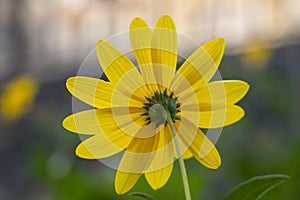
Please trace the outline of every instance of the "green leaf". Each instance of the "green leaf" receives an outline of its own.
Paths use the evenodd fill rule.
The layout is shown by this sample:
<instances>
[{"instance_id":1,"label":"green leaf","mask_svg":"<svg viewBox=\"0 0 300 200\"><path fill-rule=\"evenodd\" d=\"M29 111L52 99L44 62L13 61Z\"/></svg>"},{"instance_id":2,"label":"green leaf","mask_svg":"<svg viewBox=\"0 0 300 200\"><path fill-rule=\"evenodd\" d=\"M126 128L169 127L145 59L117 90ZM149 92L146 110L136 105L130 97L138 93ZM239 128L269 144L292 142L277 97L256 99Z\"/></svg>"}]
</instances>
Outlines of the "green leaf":
<instances>
[{"instance_id":1,"label":"green leaf","mask_svg":"<svg viewBox=\"0 0 300 200\"><path fill-rule=\"evenodd\" d=\"M147 200L159 200L157 199L156 198L149 195L145 193L139 192L133 192L128 195L140 197Z\"/></svg>"},{"instance_id":2,"label":"green leaf","mask_svg":"<svg viewBox=\"0 0 300 200\"><path fill-rule=\"evenodd\" d=\"M231 189L228 194L225 195L224 200L258 200L268 192L284 182L289 178L289 176L281 174L273 174L269 175L266 175L254 177L243 182Z\"/></svg>"}]
</instances>

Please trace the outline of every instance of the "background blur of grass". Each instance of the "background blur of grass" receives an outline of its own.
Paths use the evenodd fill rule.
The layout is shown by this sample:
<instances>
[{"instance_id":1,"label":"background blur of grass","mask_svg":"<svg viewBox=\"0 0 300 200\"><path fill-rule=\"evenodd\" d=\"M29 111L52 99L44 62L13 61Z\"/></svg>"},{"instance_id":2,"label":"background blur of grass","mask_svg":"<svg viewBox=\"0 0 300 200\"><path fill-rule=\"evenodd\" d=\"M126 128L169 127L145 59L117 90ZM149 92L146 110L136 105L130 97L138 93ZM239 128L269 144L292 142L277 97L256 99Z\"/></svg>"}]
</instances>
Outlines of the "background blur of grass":
<instances>
[{"instance_id":1,"label":"background blur of grass","mask_svg":"<svg viewBox=\"0 0 300 200\"><path fill-rule=\"evenodd\" d=\"M75 147L80 141L79 137L64 130L61 125L63 118L71 113L71 95L66 91L64 83L67 77L75 75L81 62L99 39L104 39L121 31L126 31L132 18L137 15L143 17L153 25L158 16L166 13L172 15L179 30L201 43L215 37L224 37L227 41L226 55L219 69L224 79L241 79L247 81L251 86L249 93L241 103L247 115L238 123L225 128L217 144L223 161L222 167L216 171L208 170L192 159L186 162L192 193L194 199L220 199L229 189L242 181L254 176L272 173L282 173L291 176L290 180L267 195L262 199L298 199L300 195L300 142L299 125L300 119L299 64L300 48L299 13L300 5L297 0L284 1L280 0L256 1L247 3L237 0L226 0L215 8L216 1L193 1L182 3L178 1L165 1L158 7L159 1L116 0L106 1L87 0L83 1L71 0L52 1L40 0L0 0L0 96L2 100L8 84L15 81L18 76L25 74L29 75L35 83L35 89L39 88L33 96L32 103L24 103L20 109L25 109L16 117L9 117L4 107L0 108L0 161L0 199L59 199L63 200L124 199L135 199L126 195L119 196L114 193L114 177L115 171L97 162L79 159L74 154ZM146 192L161 199L183 199L183 191L177 163L171 178L165 187L155 192L147 184L143 177L132 191ZM21 84L20 90L12 99L20 99L25 89Z\"/></svg>"}]
</instances>

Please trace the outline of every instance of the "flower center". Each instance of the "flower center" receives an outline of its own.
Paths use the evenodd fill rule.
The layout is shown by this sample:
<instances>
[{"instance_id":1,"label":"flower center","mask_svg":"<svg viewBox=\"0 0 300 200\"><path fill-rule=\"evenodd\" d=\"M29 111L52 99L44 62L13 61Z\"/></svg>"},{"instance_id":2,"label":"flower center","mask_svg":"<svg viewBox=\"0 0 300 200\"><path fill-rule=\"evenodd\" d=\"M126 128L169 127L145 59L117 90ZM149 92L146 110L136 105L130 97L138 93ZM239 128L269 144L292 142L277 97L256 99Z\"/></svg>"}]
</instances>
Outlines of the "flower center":
<instances>
[{"instance_id":1,"label":"flower center","mask_svg":"<svg viewBox=\"0 0 300 200\"><path fill-rule=\"evenodd\" d=\"M153 96L149 98L150 97L145 97L147 101L144 105L143 108L145 109L145 113L142 114L142 116L147 116L146 121L147 121L147 125L151 123L155 123L157 127L162 124L163 124L167 125L166 116L167 112L169 112L174 123L176 119L177 120L180 120L180 118L177 114L181 111L180 109L181 103L177 102L178 97L175 96L173 92L169 94L168 93L166 88L163 92L155 92Z\"/></svg>"}]
</instances>

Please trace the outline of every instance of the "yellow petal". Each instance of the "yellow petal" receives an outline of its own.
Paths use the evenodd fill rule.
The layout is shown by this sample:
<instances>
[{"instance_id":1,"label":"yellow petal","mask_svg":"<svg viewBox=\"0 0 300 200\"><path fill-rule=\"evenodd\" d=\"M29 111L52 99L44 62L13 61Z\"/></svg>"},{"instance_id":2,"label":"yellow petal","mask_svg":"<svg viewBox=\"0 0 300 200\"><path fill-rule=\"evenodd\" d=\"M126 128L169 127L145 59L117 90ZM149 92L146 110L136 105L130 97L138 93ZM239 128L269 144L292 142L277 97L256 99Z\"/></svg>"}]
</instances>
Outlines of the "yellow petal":
<instances>
[{"instance_id":1,"label":"yellow petal","mask_svg":"<svg viewBox=\"0 0 300 200\"><path fill-rule=\"evenodd\" d=\"M188 159L192 157L193 156L190 151L189 151L187 147L182 141L183 140L178 139L179 147L180 145L180 152L181 150L180 155L183 159ZM175 154L175 158L178 159L178 151L175 146L173 147L176 149Z\"/></svg>"},{"instance_id":2,"label":"yellow petal","mask_svg":"<svg viewBox=\"0 0 300 200\"><path fill-rule=\"evenodd\" d=\"M138 71L138 77L136 74L137 70L136 69L128 71L126 74L125 73L122 77L115 85L115 90L113 91L112 98L112 107L115 107L114 104L118 105L120 103L128 105L130 100L140 101L144 101L145 94L148 92L144 90L140 90L138 89L143 87L145 84ZM132 99L132 95L138 90L140 92L137 99ZM142 102L136 102L138 106ZM123 97L126 97L122 99L119 98L123 96Z\"/></svg>"},{"instance_id":3,"label":"yellow petal","mask_svg":"<svg viewBox=\"0 0 300 200\"><path fill-rule=\"evenodd\" d=\"M219 155L213 144L210 141L199 128L198 128L189 120L182 117L181 123L175 123L175 126L177 130L178 140L182 142L182 143L185 147L183 151L186 151L185 148L188 148L188 151L190 151L194 157L206 167L214 169L219 167L221 163L221 160Z\"/></svg>"},{"instance_id":4,"label":"yellow petal","mask_svg":"<svg viewBox=\"0 0 300 200\"><path fill-rule=\"evenodd\" d=\"M196 159L207 168L216 169L221 165L221 159L219 154L217 150L211 142L200 129L199 129L197 134L193 142L190 146L189 149Z\"/></svg>"},{"instance_id":5,"label":"yellow petal","mask_svg":"<svg viewBox=\"0 0 300 200\"><path fill-rule=\"evenodd\" d=\"M88 159L98 159L108 157L114 155L118 153L127 147L130 142L126 136L113 133L111 133L109 138L104 134L97 134L85 140L77 146L76 151L76 155L81 158Z\"/></svg>"},{"instance_id":6,"label":"yellow petal","mask_svg":"<svg viewBox=\"0 0 300 200\"><path fill-rule=\"evenodd\" d=\"M238 80L227 80L223 81L215 81L208 84L208 86L207 90L203 89L197 94L198 99L200 108L201 111L208 110L216 109L219 108L234 104L241 100L246 94L249 89L249 85L246 82Z\"/></svg>"},{"instance_id":7,"label":"yellow petal","mask_svg":"<svg viewBox=\"0 0 300 200\"><path fill-rule=\"evenodd\" d=\"M230 125L240 120L244 115L244 110L240 107L236 105L232 105L224 108L216 109L218 110L206 111L200 111L200 118L199 127L202 128L217 128Z\"/></svg>"},{"instance_id":8,"label":"yellow petal","mask_svg":"<svg viewBox=\"0 0 300 200\"><path fill-rule=\"evenodd\" d=\"M147 23L142 19L138 17L133 19L130 25L130 32L129 30L131 46L134 53L139 66L142 66L146 64L150 64L152 62L151 55L151 46L152 32Z\"/></svg>"},{"instance_id":9,"label":"yellow petal","mask_svg":"<svg viewBox=\"0 0 300 200\"><path fill-rule=\"evenodd\" d=\"M96 134L104 132L108 135L111 132L121 131L120 134L124 131L126 131L122 134L129 135L135 135L141 127L141 125L135 123L136 119L138 122L141 118L140 113L129 114L130 110L137 110L133 108L126 108L118 107L116 108L94 109L90 110L86 110L69 116L64 119L63 124L64 128L72 132L83 134Z\"/></svg>"},{"instance_id":10,"label":"yellow petal","mask_svg":"<svg viewBox=\"0 0 300 200\"><path fill-rule=\"evenodd\" d=\"M84 102L92 106L100 109L104 108L115 107L124 107L128 106L130 94L131 94L131 87L127 86L126 88L126 83L128 76L124 75L124 80L120 80L117 85L114 85L110 82L102 81L104 80L89 77L79 76L69 78L66 83L66 87L71 94L79 99ZM140 105L139 101L132 100L132 105ZM128 75L133 73L127 73Z\"/></svg>"},{"instance_id":11,"label":"yellow petal","mask_svg":"<svg viewBox=\"0 0 300 200\"><path fill-rule=\"evenodd\" d=\"M102 80L94 78L79 76L75 76L77 77L72 77L67 80L66 85L67 88L70 93L77 98L86 103L92 106L99 108L111 107L111 98L114 87L110 82L106 82Z\"/></svg>"},{"instance_id":12,"label":"yellow petal","mask_svg":"<svg viewBox=\"0 0 300 200\"><path fill-rule=\"evenodd\" d=\"M94 134L96 135L86 140L80 144L77 148L77 155L84 158L91 159L110 156L120 151L128 146L132 139L130 135L122 130L133 130L129 133L137 132L139 126L132 122L131 123L118 121L120 122L117 124L112 113L111 109L94 109L77 113L67 117L63 122L63 126L68 130L74 132L84 134ZM123 115L120 111L118 115Z\"/></svg>"},{"instance_id":13,"label":"yellow petal","mask_svg":"<svg viewBox=\"0 0 300 200\"><path fill-rule=\"evenodd\" d=\"M206 84L210 80L217 70L223 56L225 47L225 43L224 39L218 38L206 43L196 50L182 65L178 70L174 78L174 82L173 84L175 89L178 90L184 91L182 83L183 78L184 79L190 82L190 86L184 83L184 87L188 87L192 86L197 93L202 86Z\"/></svg>"},{"instance_id":14,"label":"yellow petal","mask_svg":"<svg viewBox=\"0 0 300 200\"><path fill-rule=\"evenodd\" d=\"M222 38L219 38L215 39L205 43L202 47L206 53L207 54L209 55L209 59L206 55L205 58L206 64L210 64L211 65L200 65L196 67L202 67L201 71L203 75L204 80L207 82L212 78L219 66L223 57L225 48L225 40ZM196 58L197 56L197 52L195 52L195 55L194 54L192 55L191 60L188 59L193 65L197 63L198 64L204 64L204 62L194 62L200 58ZM211 63L211 59L214 62L212 63ZM193 55L196 56L194 58Z\"/></svg>"},{"instance_id":15,"label":"yellow petal","mask_svg":"<svg viewBox=\"0 0 300 200\"><path fill-rule=\"evenodd\" d=\"M133 173L142 173L155 171L163 168L173 163L174 159L174 146L171 133L168 127L162 125L158 127L152 123L141 128L135 136L129 145L124 154L119 165L118 170Z\"/></svg>"},{"instance_id":16,"label":"yellow petal","mask_svg":"<svg viewBox=\"0 0 300 200\"><path fill-rule=\"evenodd\" d=\"M151 164L155 156L159 141L159 134L156 134L157 131L153 125L154 124L150 124L146 126L140 129L140 130L132 140L125 152L121 160L119 165L118 170L126 172L135 173L142 173L146 171L148 171L147 170Z\"/></svg>"},{"instance_id":17,"label":"yellow petal","mask_svg":"<svg viewBox=\"0 0 300 200\"><path fill-rule=\"evenodd\" d=\"M166 67L165 65L161 65L153 64L153 67L152 65L155 80L156 84L162 85L163 86L167 88L169 88L169 86L171 83L175 74L175 73L174 69L169 68L171 67Z\"/></svg>"},{"instance_id":18,"label":"yellow petal","mask_svg":"<svg viewBox=\"0 0 300 200\"><path fill-rule=\"evenodd\" d=\"M186 111L199 112L200 110L199 104L200 98L197 97L197 92L198 94L200 89L198 88L196 89L192 87L189 81L184 76L179 73L176 73L173 80L170 85L170 88L175 94L178 98L178 102L182 103L181 107L182 113L182 114Z\"/></svg>"},{"instance_id":19,"label":"yellow petal","mask_svg":"<svg viewBox=\"0 0 300 200\"><path fill-rule=\"evenodd\" d=\"M187 150L183 153L182 158L184 159L188 159L193 157L193 154L188 150Z\"/></svg>"},{"instance_id":20,"label":"yellow petal","mask_svg":"<svg viewBox=\"0 0 300 200\"><path fill-rule=\"evenodd\" d=\"M182 157L188 150L189 152L189 147L193 142L198 132L198 127L192 122L193 121L188 119L184 116L181 116L181 120L179 123L177 122L174 124L176 129L177 135L178 136L177 138L179 142L181 154Z\"/></svg>"},{"instance_id":21,"label":"yellow petal","mask_svg":"<svg viewBox=\"0 0 300 200\"><path fill-rule=\"evenodd\" d=\"M130 31L129 31L131 46L135 55L138 64L143 78L145 83L154 83L155 81L154 74L152 66L151 49L152 31L146 22L142 19L138 17L133 19L130 25Z\"/></svg>"},{"instance_id":22,"label":"yellow petal","mask_svg":"<svg viewBox=\"0 0 300 200\"><path fill-rule=\"evenodd\" d=\"M130 173L119 171L117 171L115 179L115 189L118 194L123 194L130 190L135 184L138 180L140 178L141 174L137 173Z\"/></svg>"},{"instance_id":23,"label":"yellow petal","mask_svg":"<svg viewBox=\"0 0 300 200\"><path fill-rule=\"evenodd\" d=\"M62 124L64 128L72 132L77 133L90 135L91 134L100 134L102 131L100 127L100 124L98 120L97 111L97 110L92 109L94 110L89 110L70 115L64 119Z\"/></svg>"},{"instance_id":24,"label":"yellow petal","mask_svg":"<svg viewBox=\"0 0 300 200\"><path fill-rule=\"evenodd\" d=\"M145 108L142 108L147 101L145 97L149 97L153 96L154 92L160 90L153 90L154 87L158 88L157 84L145 84L138 88L131 94L129 104L130 107L138 107L143 109ZM154 85L156 86L151 86Z\"/></svg>"},{"instance_id":25,"label":"yellow petal","mask_svg":"<svg viewBox=\"0 0 300 200\"><path fill-rule=\"evenodd\" d=\"M144 128L147 116L142 116L140 115L144 113L144 108L129 107L125 108L121 107L115 107L111 108L111 110L107 109L106 113L101 113L101 115L99 115L99 121L101 122L101 126L106 132L115 131L115 129L120 129L125 133L130 136L135 137L138 132L142 128Z\"/></svg>"},{"instance_id":26,"label":"yellow petal","mask_svg":"<svg viewBox=\"0 0 300 200\"><path fill-rule=\"evenodd\" d=\"M156 151L155 149L155 154L153 155L153 159L151 163L147 168L147 172L151 172L155 171L160 170L168 166L172 163L174 162L174 158L176 154L175 149L173 136L171 132L170 128L171 127L162 125L161 130L160 128L158 143Z\"/></svg>"},{"instance_id":27,"label":"yellow petal","mask_svg":"<svg viewBox=\"0 0 300 200\"><path fill-rule=\"evenodd\" d=\"M164 186L169 179L173 169L173 163L168 166L163 168L162 169L151 172L145 173L145 176L147 181L151 187L155 190L156 190Z\"/></svg>"},{"instance_id":28,"label":"yellow petal","mask_svg":"<svg viewBox=\"0 0 300 200\"><path fill-rule=\"evenodd\" d=\"M141 79L141 77L139 73L131 61L121 52L109 43L105 41L102 40L97 43L96 47L96 51L98 59L99 62L105 74L111 82L116 82L121 78L127 73L132 70L131 74L133 77L132 82L136 79Z\"/></svg>"},{"instance_id":29,"label":"yellow petal","mask_svg":"<svg viewBox=\"0 0 300 200\"><path fill-rule=\"evenodd\" d=\"M181 126L186 126L186 123L188 128L190 127L187 125L191 122L193 126L191 127L193 128L197 127L199 123L200 119L200 109L198 105L198 101L195 94L192 93L194 92L186 92L191 94L181 97L179 95L178 101L183 104L181 104L181 112L177 114L181 117L180 125L181 123ZM185 119L188 120L188 123L187 123L184 121ZM190 87L187 91L191 89Z\"/></svg>"},{"instance_id":30,"label":"yellow petal","mask_svg":"<svg viewBox=\"0 0 300 200\"><path fill-rule=\"evenodd\" d=\"M175 70L176 69L177 59L177 49L178 51L177 37L176 28L174 23L171 17L167 15L165 15L160 17L155 25L152 38L152 62L154 63L168 66Z\"/></svg>"}]
</instances>

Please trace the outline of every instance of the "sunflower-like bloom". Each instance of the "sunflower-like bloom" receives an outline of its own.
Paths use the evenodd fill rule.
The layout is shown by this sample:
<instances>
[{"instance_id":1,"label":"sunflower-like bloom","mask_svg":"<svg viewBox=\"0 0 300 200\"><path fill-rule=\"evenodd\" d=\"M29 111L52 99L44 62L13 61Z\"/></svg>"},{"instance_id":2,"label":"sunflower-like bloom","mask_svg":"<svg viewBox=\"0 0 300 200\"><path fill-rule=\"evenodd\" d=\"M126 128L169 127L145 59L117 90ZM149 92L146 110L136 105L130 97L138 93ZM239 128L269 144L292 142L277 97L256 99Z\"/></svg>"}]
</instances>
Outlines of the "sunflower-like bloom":
<instances>
[{"instance_id":1,"label":"sunflower-like bloom","mask_svg":"<svg viewBox=\"0 0 300 200\"><path fill-rule=\"evenodd\" d=\"M129 33L131 46L137 62L139 66L135 66L131 60L109 43L105 41L99 41L96 46L97 59L109 81L81 76L72 77L68 79L66 85L71 94L86 103L94 107L94 109L83 111L69 116L64 120L63 125L69 131L82 134L93 135L79 144L76 150L76 156L87 159L97 159L106 158L122 152L115 179L115 189L118 194L123 194L131 189L143 173L150 186L155 190L165 185L172 172L174 160L180 157L187 159L193 157L207 168L216 169L222 164L219 154L214 145L200 129L219 128L236 122L244 116L244 110L236 104L247 92L249 87L247 83L238 80L210 81L217 70L223 56L225 45L224 40L219 38L208 42L199 48L176 70L178 51L177 34L173 20L168 16L161 16L152 30L142 18L136 18L131 22ZM171 129L170 120L177 133L175 135ZM173 144L175 136L178 145Z\"/></svg>"}]
</instances>

